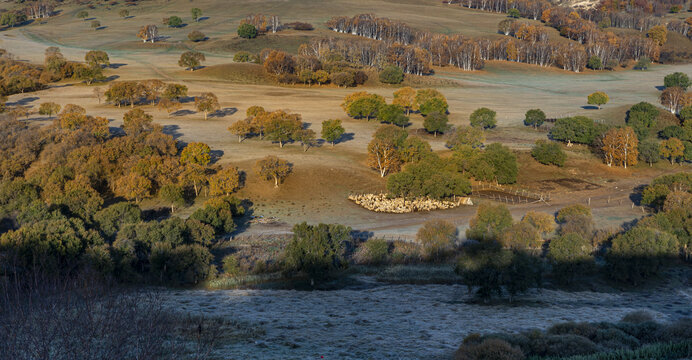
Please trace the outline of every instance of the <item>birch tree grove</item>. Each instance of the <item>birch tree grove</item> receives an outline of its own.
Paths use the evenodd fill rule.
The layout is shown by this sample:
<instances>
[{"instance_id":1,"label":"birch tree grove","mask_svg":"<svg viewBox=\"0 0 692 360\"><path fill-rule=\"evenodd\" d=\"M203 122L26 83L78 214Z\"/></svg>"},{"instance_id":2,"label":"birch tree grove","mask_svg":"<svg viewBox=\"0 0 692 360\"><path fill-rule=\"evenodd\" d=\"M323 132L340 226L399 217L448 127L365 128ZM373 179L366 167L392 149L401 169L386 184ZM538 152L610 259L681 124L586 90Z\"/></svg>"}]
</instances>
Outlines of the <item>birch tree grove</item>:
<instances>
[{"instance_id":1,"label":"birch tree grove","mask_svg":"<svg viewBox=\"0 0 692 360\"><path fill-rule=\"evenodd\" d=\"M137 37L141 38L143 42L151 41L153 44L158 38L158 28L156 25L150 24L151 25L142 26L140 29L139 34L138 32Z\"/></svg>"},{"instance_id":2,"label":"birch tree grove","mask_svg":"<svg viewBox=\"0 0 692 360\"><path fill-rule=\"evenodd\" d=\"M609 130L603 137L602 141L603 145L602 148L605 162L609 167L613 165L626 167L629 165L636 165L639 153L638 152L638 139L634 131L631 127L626 127L622 128L614 128Z\"/></svg>"}]
</instances>

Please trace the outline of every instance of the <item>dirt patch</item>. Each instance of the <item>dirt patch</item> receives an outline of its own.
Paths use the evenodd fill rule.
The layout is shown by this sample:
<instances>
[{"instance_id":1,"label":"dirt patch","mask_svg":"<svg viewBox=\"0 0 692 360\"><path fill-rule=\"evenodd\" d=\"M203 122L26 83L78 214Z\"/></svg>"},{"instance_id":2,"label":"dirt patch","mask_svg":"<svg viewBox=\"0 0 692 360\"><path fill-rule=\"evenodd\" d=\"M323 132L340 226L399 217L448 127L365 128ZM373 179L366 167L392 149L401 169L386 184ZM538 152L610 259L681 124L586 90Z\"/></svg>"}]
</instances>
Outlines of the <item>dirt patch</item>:
<instances>
[{"instance_id":1,"label":"dirt patch","mask_svg":"<svg viewBox=\"0 0 692 360\"><path fill-rule=\"evenodd\" d=\"M595 190L601 188L601 186L581 179L571 178L563 178L559 179L544 180L537 182L538 186L541 190L548 191L555 191L565 189L570 191L574 191Z\"/></svg>"}]
</instances>

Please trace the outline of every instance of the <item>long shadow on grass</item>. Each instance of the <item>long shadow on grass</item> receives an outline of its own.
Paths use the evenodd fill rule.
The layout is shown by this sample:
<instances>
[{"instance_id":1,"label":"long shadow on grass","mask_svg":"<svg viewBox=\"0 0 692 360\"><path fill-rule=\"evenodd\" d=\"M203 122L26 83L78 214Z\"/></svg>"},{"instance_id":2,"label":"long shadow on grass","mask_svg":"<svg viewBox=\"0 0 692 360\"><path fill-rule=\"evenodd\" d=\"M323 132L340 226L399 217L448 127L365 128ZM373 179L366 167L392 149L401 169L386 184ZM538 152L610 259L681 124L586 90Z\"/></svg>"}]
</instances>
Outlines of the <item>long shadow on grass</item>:
<instances>
[{"instance_id":1,"label":"long shadow on grass","mask_svg":"<svg viewBox=\"0 0 692 360\"><path fill-rule=\"evenodd\" d=\"M171 136L175 139L176 139L180 138L183 134L178 131L181 128L177 125L164 125L162 131L163 133Z\"/></svg>"},{"instance_id":2,"label":"long shadow on grass","mask_svg":"<svg viewBox=\"0 0 692 360\"><path fill-rule=\"evenodd\" d=\"M238 111L237 108L224 108L220 110L218 110L210 114L209 113L209 117L220 118L227 116L233 115L234 114Z\"/></svg>"},{"instance_id":3,"label":"long shadow on grass","mask_svg":"<svg viewBox=\"0 0 692 360\"><path fill-rule=\"evenodd\" d=\"M7 105L14 106L24 106L39 99L39 97L27 97L17 100L16 102L10 103L8 101Z\"/></svg>"}]
</instances>

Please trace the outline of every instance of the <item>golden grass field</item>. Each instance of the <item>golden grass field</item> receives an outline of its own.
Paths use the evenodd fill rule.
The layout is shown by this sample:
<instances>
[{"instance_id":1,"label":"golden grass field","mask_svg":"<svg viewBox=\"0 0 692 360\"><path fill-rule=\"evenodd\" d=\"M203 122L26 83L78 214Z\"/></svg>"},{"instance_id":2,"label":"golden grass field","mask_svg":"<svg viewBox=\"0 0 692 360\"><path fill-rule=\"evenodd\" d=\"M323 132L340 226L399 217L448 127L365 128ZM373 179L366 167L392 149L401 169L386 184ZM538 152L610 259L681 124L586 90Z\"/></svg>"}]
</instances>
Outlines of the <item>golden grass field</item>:
<instances>
[{"instance_id":1,"label":"golden grass field","mask_svg":"<svg viewBox=\"0 0 692 360\"><path fill-rule=\"evenodd\" d=\"M468 36L496 37L496 25L504 16L444 5L434 0L349 1L319 0L219 1L145 1L130 10L131 18L123 19L117 15L120 6L88 10L106 28L95 31L74 15L82 8L67 7L57 18L0 33L0 46L23 60L41 63L45 47L58 45L69 60L82 61L87 50L105 49L118 69L108 69L106 75L128 80L155 78L187 85L192 96L210 90L219 97L222 108L231 109L232 115L206 120L187 103L184 115L170 117L150 106L142 106L169 132L185 142L202 141L221 153L220 164L235 164L248 174L246 187L238 193L255 203L255 215L275 216L289 224L300 221L345 223L359 229L388 233L412 233L423 222L433 217L447 218L463 227L476 208L461 208L449 211L402 215L372 214L345 200L349 192L384 191L384 181L365 165L367 143L379 124L348 118L339 105L346 94L363 89L345 89L332 86L277 86L257 65L232 63L232 55L239 50L258 51L265 47L276 47L292 51L312 37L336 35L324 27L324 21L335 15L352 15L365 12L404 20L416 28L447 33L461 33ZM620 70L612 72L569 73L558 69L502 62L489 62L482 71L466 72L451 68L438 68L432 77L409 77L405 83L416 87L435 86L449 99L451 125L467 124L469 115L474 109L485 106L497 110L499 127L488 132L488 142L502 142L522 152L547 134L522 126L523 114L530 108L541 108L551 117L581 114L603 121L622 123L625 110L632 104L641 101L656 103L664 75L676 71L692 73L692 65L657 65L646 71ZM521 154L519 186L539 190L545 180L564 178L582 179L602 186L593 190L577 190L559 186L553 190L552 204L532 204L512 207L518 217L529 208L551 211L565 204L593 197L598 221L603 225L612 225L641 215L641 209L631 207L628 197L633 187L648 182L654 175L679 169L661 164L657 167L640 166L626 170L608 168L584 150L569 149L568 167L558 170L538 164L526 154ZM302 114L304 121L319 133L321 121L334 118L342 119L351 139L334 147L324 146L303 152L299 145L290 144L281 149L277 144L251 139L240 144L226 129L233 122L245 117L246 108L258 104L269 110L281 109ZM9 102L23 101L34 107L45 101L80 104L90 113L108 117L114 127L120 126L123 113L130 109L98 103L92 93L94 87L106 88L107 84L84 85L66 81L39 92L11 96ZM235 32L239 20L249 13L279 14L283 22L300 21L313 23L317 29L311 32L285 31L248 40L238 38ZM277 190L269 183L258 180L252 169L253 162L269 154L277 155L294 163L294 174ZM188 25L180 29L160 28L165 41L145 45L135 37L139 26L151 23L160 24L162 16L180 15ZM205 68L192 72L182 70L177 64L179 54L191 47L206 53ZM612 101L602 110L585 109L586 95L598 90L608 92ZM371 80L365 90L380 94L391 100L395 86L383 86ZM208 41L196 44L186 41L186 34L199 29L209 37ZM192 6L201 8L207 18L197 23L190 19L189 11ZM443 137L424 136L437 151L445 151ZM413 133L422 127L422 117L414 115L409 129ZM45 122L49 119L35 115L31 121Z\"/></svg>"}]
</instances>

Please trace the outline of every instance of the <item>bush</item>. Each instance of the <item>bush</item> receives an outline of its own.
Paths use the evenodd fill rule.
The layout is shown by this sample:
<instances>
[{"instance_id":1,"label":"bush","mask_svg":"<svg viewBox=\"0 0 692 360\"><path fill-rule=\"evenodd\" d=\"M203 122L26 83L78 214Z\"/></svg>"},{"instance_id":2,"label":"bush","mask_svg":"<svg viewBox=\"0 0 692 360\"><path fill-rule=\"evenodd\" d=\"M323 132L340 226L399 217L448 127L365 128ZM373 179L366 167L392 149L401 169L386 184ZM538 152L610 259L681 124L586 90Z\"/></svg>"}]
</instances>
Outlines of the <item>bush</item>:
<instances>
[{"instance_id":1,"label":"bush","mask_svg":"<svg viewBox=\"0 0 692 360\"><path fill-rule=\"evenodd\" d=\"M599 70L603 68L602 62L600 57L594 55L589 58L586 67L595 70Z\"/></svg>"},{"instance_id":2,"label":"bush","mask_svg":"<svg viewBox=\"0 0 692 360\"><path fill-rule=\"evenodd\" d=\"M664 77L664 85L666 88L673 87L679 87L685 90L691 85L689 77L685 73L679 72L674 72L676 73L669 74Z\"/></svg>"},{"instance_id":3,"label":"bush","mask_svg":"<svg viewBox=\"0 0 692 360\"><path fill-rule=\"evenodd\" d=\"M277 81L282 84L295 84L299 82L300 82L300 80L298 76L294 74L286 73L287 74L282 74L277 77Z\"/></svg>"},{"instance_id":4,"label":"bush","mask_svg":"<svg viewBox=\"0 0 692 360\"><path fill-rule=\"evenodd\" d=\"M495 205L491 203L482 202L478 207L476 215L470 220L469 227L466 231L466 238L481 241L492 241L499 240L501 234L513 224L513 219L507 207L502 204Z\"/></svg>"},{"instance_id":5,"label":"bush","mask_svg":"<svg viewBox=\"0 0 692 360\"><path fill-rule=\"evenodd\" d=\"M311 281L328 278L335 271L345 268L347 264L344 254L347 242L351 240L351 228L334 224L320 224L314 227L304 222L293 227L293 238L286 248L284 259L284 270L288 273L303 273L309 277Z\"/></svg>"},{"instance_id":6,"label":"bush","mask_svg":"<svg viewBox=\"0 0 692 360\"><path fill-rule=\"evenodd\" d=\"M239 51L234 55L233 60L235 62L257 62L257 57L251 53L246 51Z\"/></svg>"},{"instance_id":7,"label":"bush","mask_svg":"<svg viewBox=\"0 0 692 360\"><path fill-rule=\"evenodd\" d=\"M222 263L223 270L225 274L231 276L235 276L240 275L241 271L240 264L238 258L234 255L228 255L223 258Z\"/></svg>"},{"instance_id":8,"label":"bush","mask_svg":"<svg viewBox=\"0 0 692 360\"><path fill-rule=\"evenodd\" d=\"M521 222L511 226L501 236L500 241L503 247L521 250L529 248L532 249L540 248L542 246L543 242L538 229L532 225L526 222Z\"/></svg>"},{"instance_id":9,"label":"bush","mask_svg":"<svg viewBox=\"0 0 692 360\"><path fill-rule=\"evenodd\" d=\"M195 31L191 31L188 35L188 39L191 41L196 42L202 41L206 39L206 35L200 31L194 30Z\"/></svg>"},{"instance_id":10,"label":"bush","mask_svg":"<svg viewBox=\"0 0 692 360\"><path fill-rule=\"evenodd\" d=\"M436 261L441 260L448 255L449 251L453 248L454 244L457 239L458 232L456 226L449 222L442 220L432 220L425 223L417 232L416 239L422 246L423 250L423 255L426 260Z\"/></svg>"},{"instance_id":11,"label":"bush","mask_svg":"<svg viewBox=\"0 0 692 360\"><path fill-rule=\"evenodd\" d=\"M229 233L235 230L236 226L233 218L242 216L246 212L239 199L232 197L226 196L224 197L212 198L207 201L202 208L195 211L190 217L190 219L197 220L204 224L211 225L215 230L217 235Z\"/></svg>"},{"instance_id":12,"label":"bush","mask_svg":"<svg viewBox=\"0 0 692 360\"><path fill-rule=\"evenodd\" d=\"M177 16L172 16L164 23L170 27L174 27L175 28L179 27L183 25L183 22L181 18Z\"/></svg>"},{"instance_id":13,"label":"bush","mask_svg":"<svg viewBox=\"0 0 692 360\"><path fill-rule=\"evenodd\" d=\"M391 262L394 264L407 264L420 262L422 258L421 253L421 246L416 243L405 241L395 241L392 243Z\"/></svg>"},{"instance_id":14,"label":"bush","mask_svg":"<svg viewBox=\"0 0 692 360\"><path fill-rule=\"evenodd\" d=\"M580 235L576 233L569 233L552 240L549 245L548 257L552 263L554 275L559 282L566 283L571 283L577 275L588 273L593 267L594 258L591 254L592 250L591 243Z\"/></svg>"},{"instance_id":15,"label":"bush","mask_svg":"<svg viewBox=\"0 0 692 360\"><path fill-rule=\"evenodd\" d=\"M375 265L384 263L388 260L390 243L383 239L372 238L374 239L369 239L360 246L354 256L357 263L362 264L373 264Z\"/></svg>"},{"instance_id":16,"label":"bush","mask_svg":"<svg viewBox=\"0 0 692 360\"><path fill-rule=\"evenodd\" d=\"M555 165L559 167L563 167L566 159L566 154L562 150L559 144L555 143L550 143L543 140L538 140L535 145L531 152L532 157L537 161L545 165Z\"/></svg>"},{"instance_id":17,"label":"bush","mask_svg":"<svg viewBox=\"0 0 692 360\"><path fill-rule=\"evenodd\" d=\"M562 223L566 222L569 216L577 215L581 215L590 217L592 216L591 209L585 205L579 204L574 204L565 207L559 210L556 216L557 223Z\"/></svg>"},{"instance_id":18,"label":"bush","mask_svg":"<svg viewBox=\"0 0 692 360\"><path fill-rule=\"evenodd\" d=\"M330 78L331 82L340 87L348 87L355 86L355 82L353 74L349 72L337 72L339 73L334 73L330 75Z\"/></svg>"},{"instance_id":19,"label":"bush","mask_svg":"<svg viewBox=\"0 0 692 360\"><path fill-rule=\"evenodd\" d=\"M391 65L384 68L379 74L379 78L380 82L390 84L398 84L402 82L404 78L404 74L401 68L397 66Z\"/></svg>"},{"instance_id":20,"label":"bush","mask_svg":"<svg viewBox=\"0 0 692 360\"><path fill-rule=\"evenodd\" d=\"M239 26L237 30L238 35L242 38L251 39L256 37L258 33L257 29L253 25L245 23Z\"/></svg>"},{"instance_id":21,"label":"bush","mask_svg":"<svg viewBox=\"0 0 692 360\"><path fill-rule=\"evenodd\" d=\"M462 344L455 353L454 358L456 360L523 360L525 357L523 353L519 348L511 346L510 344L503 340L490 338L484 340L480 343L475 343L471 342Z\"/></svg>"},{"instance_id":22,"label":"bush","mask_svg":"<svg viewBox=\"0 0 692 360\"><path fill-rule=\"evenodd\" d=\"M597 134L596 127L592 119L582 116L574 116L576 117L561 118L556 120L555 124L550 132L550 137L555 140L565 141L569 143L572 142L586 144L591 144Z\"/></svg>"},{"instance_id":23,"label":"bush","mask_svg":"<svg viewBox=\"0 0 692 360\"><path fill-rule=\"evenodd\" d=\"M532 126L535 128L541 126L544 122L546 118L545 114L542 110L538 109L531 109L526 112L524 122L525 126Z\"/></svg>"},{"instance_id":24,"label":"bush","mask_svg":"<svg viewBox=\"0 0 692 360\"><path fill-rule=\"evenodd\" d=\"M616 280L631 283L636 285L646 279L659 273L663 266L679 254L679 245L678 240L674 235L646 227L637 226L612 240L612 248L607 254L606 259L609 265L608 269L610 276Z\"/></svg>"}]
</instances>

